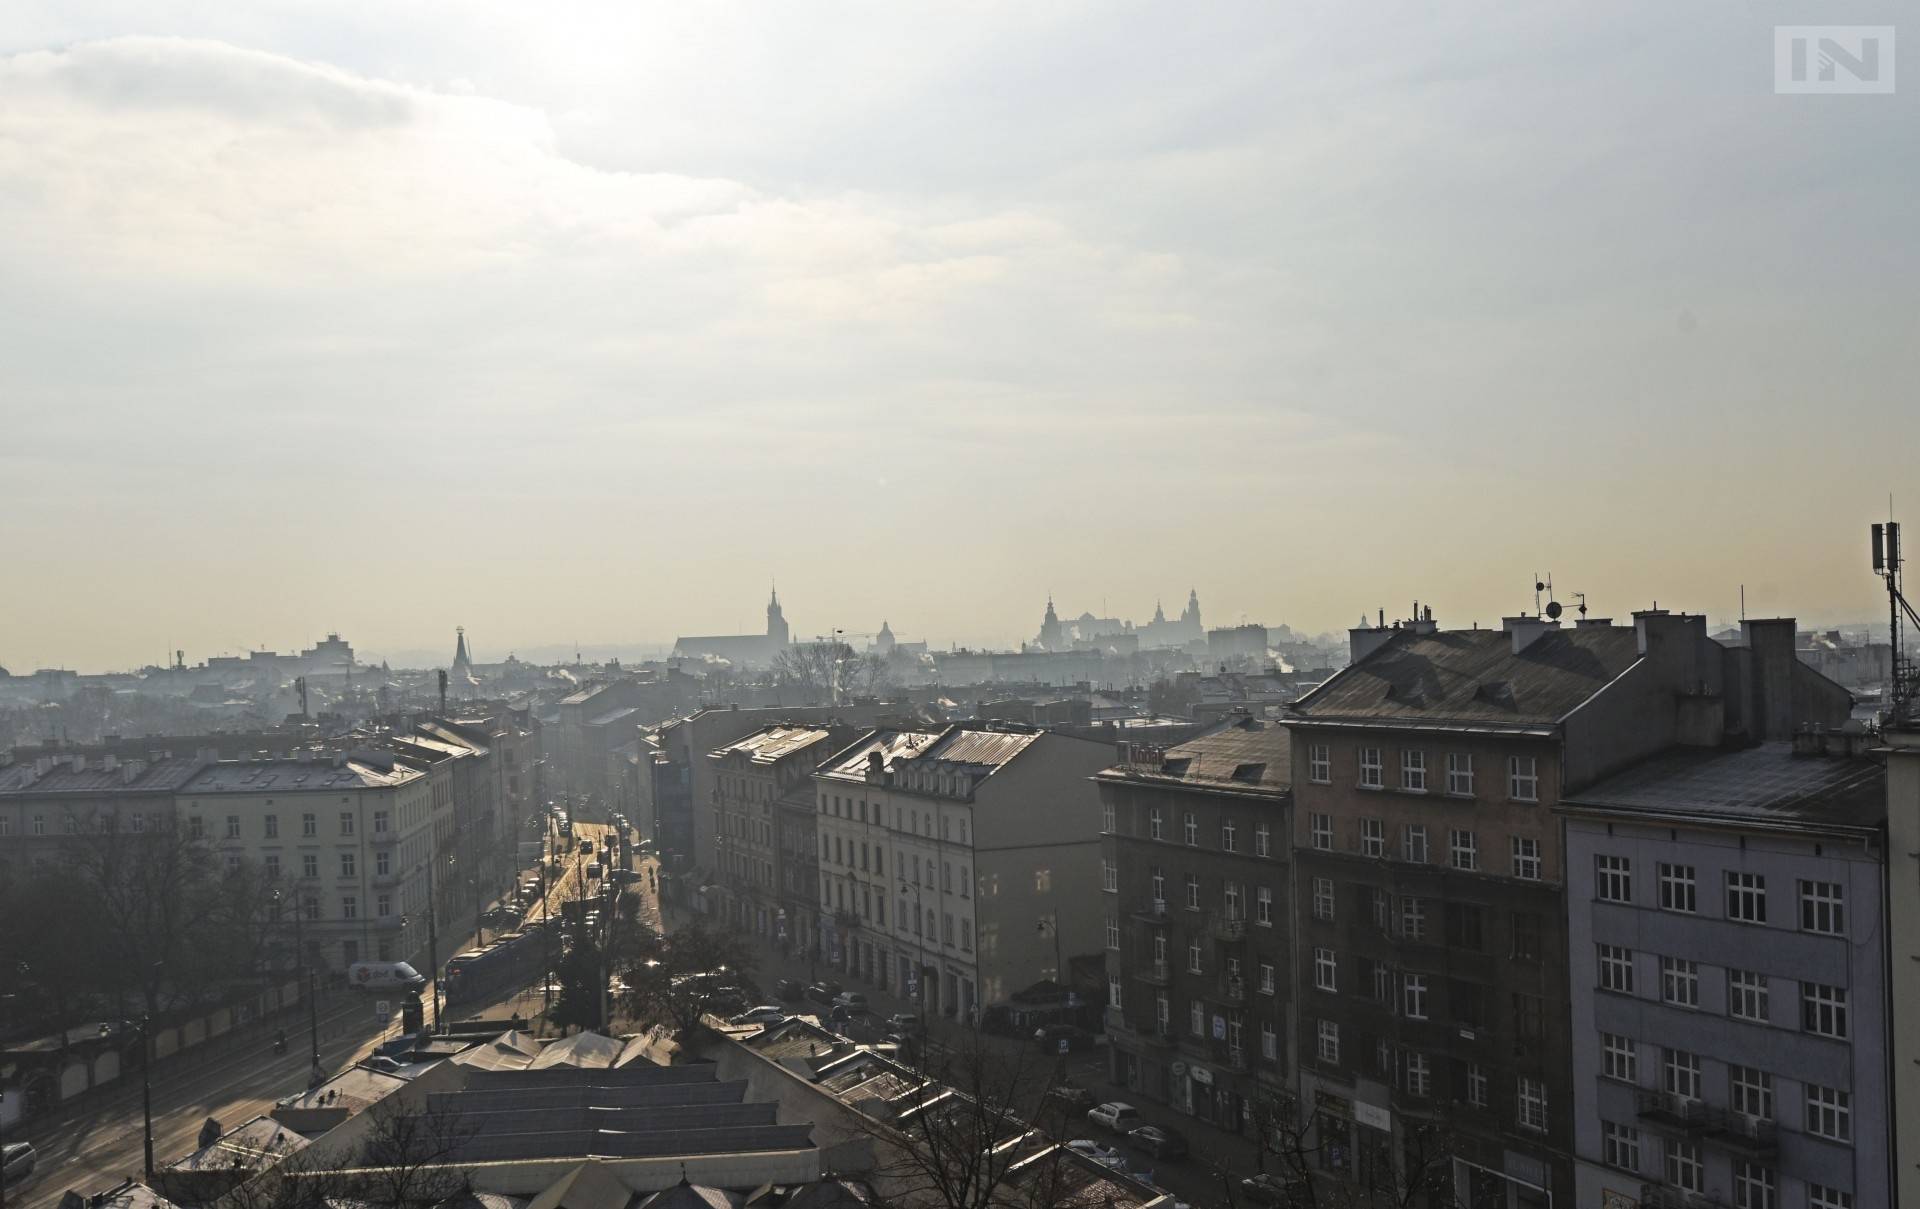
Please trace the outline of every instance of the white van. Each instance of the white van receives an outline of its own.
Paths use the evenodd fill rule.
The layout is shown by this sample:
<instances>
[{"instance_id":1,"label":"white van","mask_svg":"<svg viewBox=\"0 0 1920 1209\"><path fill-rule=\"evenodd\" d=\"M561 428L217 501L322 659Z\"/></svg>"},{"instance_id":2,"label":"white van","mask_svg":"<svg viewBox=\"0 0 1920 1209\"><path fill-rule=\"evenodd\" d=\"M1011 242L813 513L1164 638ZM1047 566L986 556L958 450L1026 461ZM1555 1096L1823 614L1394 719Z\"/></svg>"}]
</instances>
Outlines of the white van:
<instances>
[{"instance_id":1,"label":"white van","mask_svg":"<svg viewBox=\"0 0 1920 1209\"><path fill-rule=\"evenodd\" d=\"M359 991L386 991L400 989L417 990L425 986L426 979L406 962L355 962L347 968L347 984L349 989Z\"/></svg>"}]
</instances>

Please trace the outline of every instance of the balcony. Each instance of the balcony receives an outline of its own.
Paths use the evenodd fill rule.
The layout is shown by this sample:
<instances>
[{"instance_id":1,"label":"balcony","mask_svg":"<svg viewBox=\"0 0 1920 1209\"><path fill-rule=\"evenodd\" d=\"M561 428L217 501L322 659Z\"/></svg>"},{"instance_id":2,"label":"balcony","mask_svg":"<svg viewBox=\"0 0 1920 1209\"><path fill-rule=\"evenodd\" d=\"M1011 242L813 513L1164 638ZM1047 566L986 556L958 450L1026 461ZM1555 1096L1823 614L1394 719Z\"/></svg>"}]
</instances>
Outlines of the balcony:
<instances>
[{"instance_id":1,"label":"balcony","mask_svg":"<svg viewBox=\"0 0 1920 1209\"><path fill-rule=\"evenodd\" d=\"M1726 1110L1709 1110L1710 1134L1715 1142L1722 1147L1756 1156L1764 1156L1776 1153L1778 1148L1777 1127L1775 1121L1758 1119Z\"/></svg>"},{"instance_id":2,"label":"balcony","mask_svg":"<svg viewBox=\"0 0 1920 1209\"><path fill-rule=\"evenodd\" d=\"M1639 1117L1653 1123L1692 1132L1704 1132L1708 1125L1707 1107L1704 1102L1664 1091L1641 1090L1636 1093L1636 1109Z\"/></svg>"},{"instance_id":3,"label":"balcony","mask_svg":"<svg viewBox=\"0 0 1920 1209\"><path fill-rule=\"evenodd\" d=\"M1777 1153L1777 1123L1732 1112L1725 1108L1659 1091L1640 1091L1635 1098L1639 1117L1654 1124L1709 1139L1718 1147L1754 1156L1765 1156Z\"/></svg>"},{"instance_id":4,"label":"balcony","mask_svg":"<svg viewBox=\"0 0 1920 1209\"><path fill-rule=\"evenodd\" d=\"M860 929L863 925L862 917L856 912L848 910L838 910L833 913L833 919L843 930L852 931Z\"/></svg>"},{"instance_id":5,"label":"balcony","mask_svg":"<svg viewBox=\"0 0 1920 1209\"><path fill-rule=\"evenodd\" d=\"M1132 913L1132 917L1137 920L1151 924L1164 926L1169 922L1168 913L1168 906L1165 900L1153 900L1145 907Z\"/></svg>"},{"instance_id":6,"label":"balcony","mask_svg":"<svg viewBox=\"0 0 1920 1209\"><path fill-rule=\"evenodd\" d=\"M1232 913L1213 913L1209 920L1209 931L1215 939L1225 942L1236 942L1246 939L1247 921L1243 915Z\"/></svg>"},{"instance_id":7,"label":"balcony","mask_svg":"<svg viewBox=\"0 0 1920 1209\"><path fill-rule=\"evenodd\" d=\"M365 843L371 847L390 847L397 843L400 837L398 832L393 830L375 830L367 833L365 837Z\"/></svg>"}]
</instances>

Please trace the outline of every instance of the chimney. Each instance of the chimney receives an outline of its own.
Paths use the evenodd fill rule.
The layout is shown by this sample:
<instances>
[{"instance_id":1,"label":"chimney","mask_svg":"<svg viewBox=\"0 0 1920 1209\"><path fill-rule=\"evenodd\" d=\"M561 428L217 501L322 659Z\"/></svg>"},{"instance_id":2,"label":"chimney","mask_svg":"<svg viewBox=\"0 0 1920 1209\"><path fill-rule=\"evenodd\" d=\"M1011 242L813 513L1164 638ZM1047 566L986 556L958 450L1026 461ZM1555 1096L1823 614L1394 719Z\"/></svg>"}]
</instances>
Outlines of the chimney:
<instances>
[{"instance_id":1,"label":"chimney","mask_svg":"<svg viewBox=\"0 0 1920 1209\"><path fill-rule=\"evenodd\" d=\"M1433 619L1431 606L1427 606L1423 609L1416 601L1413 618L1404 623L1403 627L1417 634L1428 635L1436 633L1438 629L1438 625Z\"/></svg>"},{"instance_id":2,"label":"chimney","mask_svg":"<svg viewBox=\"0 0 1920 1209\"><path fill-rule=\"evenodd\" d=\"M1612 624L1612 619L1608 617L1583 617L1576 620L1576 629L1610 628Z\"/></svg>"},{"instance_id":3,"label":"chimney","mask_svg":"<svg viewBox=\"0 0 1920 1209\"><path fill-rule=\"evenodd\" d=\"M87 757L83 754L75 754L70 757L70 765L73 772L84 772L87 767Z\"/></svg>"},{"instance_id":4,"label":"chimney","mask_svg":"<svg viewBox=\"0 0 1920 1209\"><path fill-rule=\"evenodd\" d=\"M1509 634L1512 640L1512 653L1517 655L1523 652L1543 635L1559 628L1559 623L1540 617L1532 617L1523 614L1516 616L1502 617L1502 632Z\"/></svg>"},{"instance_id":5,"label":"chimney","mask_svg":"<svg viewBox=\"0 0 1920 1209\"><path fill-rule=\"evenodd\" d=\"M1350 641L1350 664L1358 664L1391 639L1396 630L1383 625L1375 627L1357 627L1349 629Z\"/></svg>"},{"instance_id":6,"label":"chimney","mask_svg":"<svg viewBox=\"0 0 1920 1209\"><path fill-rule=\"evenodd\" d=\"M1751 736L1759 741L1792 739L1794 731L1793 682L1797 656L1795 648L1795 620L1791 618L1741 619L1742 645L1750 651L1749 712Z\"/></svg>"}]
</instances>

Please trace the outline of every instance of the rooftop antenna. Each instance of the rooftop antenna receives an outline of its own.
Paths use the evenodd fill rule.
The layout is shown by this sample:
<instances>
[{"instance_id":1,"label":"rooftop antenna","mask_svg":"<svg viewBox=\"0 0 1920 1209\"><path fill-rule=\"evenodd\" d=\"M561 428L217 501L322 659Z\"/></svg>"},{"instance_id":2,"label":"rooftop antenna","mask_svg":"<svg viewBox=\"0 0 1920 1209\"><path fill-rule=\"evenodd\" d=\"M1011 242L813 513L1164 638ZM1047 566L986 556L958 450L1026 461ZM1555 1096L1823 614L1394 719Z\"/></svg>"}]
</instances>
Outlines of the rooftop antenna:
<instances>
[{"instance_id":1,"label":"rooftop antenna","mask_svg":"<svg viewBox=\"0 0 1920 1209\"><path fill-rule=\"evenodd\" d=\"M1744 590L1744 582L1739 587L1740 607L1740 619L1743 621L1747 619Z\"/></svg>"},{"instance_id":2,"label":"rooftop antenna","mask_svg":"<svg viewBox=\"0 0 1920 1209\"><path fill-rule=\"evenodd\" d=\"M1574 595L1580 600L1576 610L1583 620L1588 612L1588 607L1586 603L1586 594L1583 592L1575 592Z\"/></svg>"},{"instance_id":3,"label":"rooftop antenna","mask_svg":"<svg viewBox=\"0 0 1920 1209\"><path fill-rule=\"evenodd\" d=\"M1543 581L1537 578L1535 582L1535 596L1536 616L1542 616L1557 622L1563 611L1562 607L1553 597L1551 573L1548 574ZM1543 613L1541 608L1539 595L1542 591L1546 592L1548 599Z\"/></svg>"},{"instance_id":4,"label":"rooftop antenna","mask_svg":"<svg viewBox=\"0 0 1920 1209\"><path fill-rule=\"evenodd\" d=\"M1903 616L1920 628L1920 617L1904 596L1899 523L1889 520L1885 524L1875 523L1871 528L1873 570L1885 581L1889 597L1890 635L1890 705L1886 720L1890 725L1903 726L1909 723L1915 695L1920 694L1920 673L1905 652Z\"/></svg>"}]
</instances>

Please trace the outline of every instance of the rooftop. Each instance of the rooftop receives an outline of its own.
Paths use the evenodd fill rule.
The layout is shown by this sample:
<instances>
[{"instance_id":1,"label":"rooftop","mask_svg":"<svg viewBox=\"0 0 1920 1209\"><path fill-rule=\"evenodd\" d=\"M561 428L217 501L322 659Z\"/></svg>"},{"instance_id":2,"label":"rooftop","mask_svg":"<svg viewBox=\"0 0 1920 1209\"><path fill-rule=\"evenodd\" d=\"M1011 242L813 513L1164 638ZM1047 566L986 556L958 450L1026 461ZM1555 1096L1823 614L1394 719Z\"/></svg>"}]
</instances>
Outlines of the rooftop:
<instances>
[{"instance_id":1,"label":"rooftop","mask_svg":"<svg viewBox=\"0 0 1920 1209\"><path fill-rule=\"evenodd\" d=\"M1290 737L1284 725L1249 719L1163 750L1151 748L1137 749L1131 758L1097 775L1104 780L1148 781L1221 788L1275 795L1291 790Z\"/></svg>"},{"instance_id":2,"label":"rooftop","mask_svg":"<svg viewBox=\"0 0 1920 1209\"><path fill-rule=\"evenodd\" d=\"M208 761L194 757L166 758L156 761L44 756L36 759L18 760L0 768L0 794L171 793L190 781Z\"/></svg>"},{"instance_id":3,"label":"rooftop","mask_svg":"<svg viewBox=\"0 0 1920 1209\"><path fill-rule=\"evenodd\" d=\"M770 764L810 745L830 738L830 732L825 728L801 726L774 725L763 728L711 753L712 758L721 758L730 755L745 755L755 763Z\"/></svg>"},{"instance_id":4,"label":"rooftop","mask_svg":"<svg viewBox=\"0 0 1920 1209\"><path fill-rule=\"evenodd\" d=\"M1437 725L1459 723L1506 728L1542 727L1556 724L1640 659L1637 635L1633 627L1596 625L1543 632L1516 655L1511 634L1499 629L1432 632L1397 631L1388 641L1302 698L1293 708L1306 724L1322 721L1353 720Z\"/></svg>"},{"instance_id":5,"label":"rooftop","mask_svg":"<svg viewBox=\"0 0 1920 1209\"><path fill-rule=\"evenodd\" d=\"M201 773L180 787L180 792L191 794L282 792L309 790L376 789L402 785L426 774L398 763L390 767L350 757L336 765L330 757L321 759L253 760L222 761L206 766Z\"/></svg>"},{"instance_id":6,"label":"rooftop","mask_svg":"<svg viewBox=\"0 0 1920 1209\"><path fill-rule=\"evenodd\" d=\"M1795 755L1794 744L1783 740L1732 751L1680 748L1649 759L1562 801L1561 808L1570 812L1679 817L1768 828L1828 827L1849 830L1873 830L1884 821L1886 809L1885 763L1870 756Z\"/></svg>"},{"instance_id":7,"label":"rooftop","mask_svg":"<svg viewBox=\"0 0 1920 1209\"><path fill-rule=\"evenodd\" d=\"M944 762L981 767L997 767L1009 763L1039 738L1039 731L1010 731L977 729L955 726L947 729L931 744L910 754L912 759Z\"/></svg>"}]
</instances>

